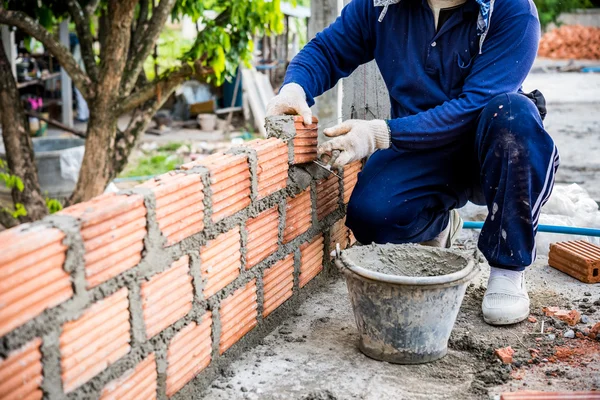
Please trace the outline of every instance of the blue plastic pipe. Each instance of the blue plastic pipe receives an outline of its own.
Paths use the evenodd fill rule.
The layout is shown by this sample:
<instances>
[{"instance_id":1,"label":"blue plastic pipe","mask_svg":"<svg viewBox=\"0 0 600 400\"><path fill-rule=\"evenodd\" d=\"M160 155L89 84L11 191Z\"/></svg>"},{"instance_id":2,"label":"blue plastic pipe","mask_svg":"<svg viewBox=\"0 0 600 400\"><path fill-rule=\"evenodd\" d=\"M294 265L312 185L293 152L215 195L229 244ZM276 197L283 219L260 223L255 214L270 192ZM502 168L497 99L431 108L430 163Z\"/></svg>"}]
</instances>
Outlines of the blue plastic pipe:
<instances>
[{"instance_id":1,"label":"blue plastic pipe","mask_svg":"<svg viewBox=\"0 0 600 400\"><path fill-rule=\"evenodd\" d=\"M600 229L589 228L573 227L566 226L546 225L538 225L538 231L541 232L568 234L585 236L600 237ZM469 221L465 221L463 227L465 229L482 229L483 225L483 222Z\"/></svg>"}]
</instances>

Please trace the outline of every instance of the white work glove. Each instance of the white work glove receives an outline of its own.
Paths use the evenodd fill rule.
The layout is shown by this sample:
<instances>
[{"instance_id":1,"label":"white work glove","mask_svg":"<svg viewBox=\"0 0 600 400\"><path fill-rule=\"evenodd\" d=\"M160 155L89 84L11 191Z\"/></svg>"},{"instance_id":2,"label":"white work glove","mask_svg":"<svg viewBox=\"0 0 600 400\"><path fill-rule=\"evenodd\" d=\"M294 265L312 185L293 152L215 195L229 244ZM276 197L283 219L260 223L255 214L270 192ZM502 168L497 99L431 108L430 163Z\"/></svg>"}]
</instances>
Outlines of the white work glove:
<instances>
[{"instance_id":1,"label":"white work glove","mask_svg":"<svg viewBox=\"0 0 600 400\"><path fill-rule=\"evenodd\" d=\"M335 138L322 144L318 149L318 154L320 159L323 155L328 155L332 158L328 162L332 167L339 168L353 161L362 159L370 155L379 149L386 149L390 147L390 139L391 135L387 123L383 120L348 120L336 126L324 130L324 135Z\"/></svg>"},{"instance_id":2,"label":"white work glove","mask_svg":"<svg viewBox=\"0 0 600 400\"><path fill-rule=\"evenodd\" d=\"M266 116L291 115L298 115L303 116L304 124L308 125L312 123L312 113L306 101L306 95L304 89L299 85L295 83L289 83L282 87L278 95L271 99L267 105L266 112Z\"/></svg>"}]
</instances>

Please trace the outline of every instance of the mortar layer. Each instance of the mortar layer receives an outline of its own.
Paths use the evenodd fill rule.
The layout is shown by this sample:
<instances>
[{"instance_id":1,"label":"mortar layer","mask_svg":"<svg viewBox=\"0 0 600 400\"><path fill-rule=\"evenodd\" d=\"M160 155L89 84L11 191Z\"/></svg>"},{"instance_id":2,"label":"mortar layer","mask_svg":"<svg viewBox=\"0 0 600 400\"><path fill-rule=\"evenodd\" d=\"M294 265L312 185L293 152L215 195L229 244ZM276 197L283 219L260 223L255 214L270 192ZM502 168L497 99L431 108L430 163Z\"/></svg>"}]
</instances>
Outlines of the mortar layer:
<instances>
[{"instance_id":1,"label":"mortar layer","mask_svg":"<svg viewBox=\"0 0 600 400\"><path fill-rule=\"evenodd\" d=\"M458 252L449 249L435 248L411 244L402 244L398 245L392 244L380 245L373 244L362 246L356 246L343 251L346 257L357 266L380 273L392 275L415 277L427 277L451 274L465 268L468 260Z\"/></svg>"}]
</instances>

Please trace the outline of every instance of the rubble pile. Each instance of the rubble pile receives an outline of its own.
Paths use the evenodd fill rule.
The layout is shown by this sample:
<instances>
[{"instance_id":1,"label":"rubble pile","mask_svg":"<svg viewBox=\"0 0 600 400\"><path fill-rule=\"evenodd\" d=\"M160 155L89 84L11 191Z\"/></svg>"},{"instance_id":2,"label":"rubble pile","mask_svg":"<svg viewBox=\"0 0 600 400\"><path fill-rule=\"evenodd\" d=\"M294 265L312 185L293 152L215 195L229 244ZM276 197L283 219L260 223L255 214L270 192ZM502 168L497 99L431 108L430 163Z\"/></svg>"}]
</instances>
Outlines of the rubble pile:
<instances>
[{"instance_id":1,"label":"rubble pile","mask_svg":"<svg viewBox=\"0 0 600 400\"><path fill-rule=\"evenodd\" d=\"M549 31L542 36L539 47L538 56L545 57L556 59L600 59L600 28L596 27L586 27L579 25L564 25L556 29Z\"/></svg>"}]
</instances>

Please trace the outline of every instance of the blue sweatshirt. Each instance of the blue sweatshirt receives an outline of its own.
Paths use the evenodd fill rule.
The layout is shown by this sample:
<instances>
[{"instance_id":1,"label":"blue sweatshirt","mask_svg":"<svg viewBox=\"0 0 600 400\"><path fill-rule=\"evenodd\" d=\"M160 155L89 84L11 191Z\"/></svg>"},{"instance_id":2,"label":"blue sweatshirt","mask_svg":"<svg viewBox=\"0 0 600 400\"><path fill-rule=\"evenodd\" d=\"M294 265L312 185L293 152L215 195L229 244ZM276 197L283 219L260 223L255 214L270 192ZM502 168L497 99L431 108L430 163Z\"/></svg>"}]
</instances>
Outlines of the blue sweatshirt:
<instances>
[{"instance_id":1,"label":"blue sweatshirt","mask_svg":"<svg viewBox=\"0 0 600 400\"><path fill-rule=\"evenodd\" d=\"M389 91L391 106L391 118L388 122L391 130L393 145L406 149L423 149L441 147L458 140L473 131L479 112L496 95L520 91L521 86L535 59L540 35L540 27L535 6L531 0L494 0L489 10L489 0L469 0L436 31L433 14L426 0L402 0L397 4L390 5L382 21L378 21L382 8L373 6L373 0L352 0L342 11L341 16L306 45L289 65L284 83L296 83L304 88L309 106L314 104L314 98L333 87L339 79L346 77L360 65L375 59Z\"/></svg>"}]
</instances>

